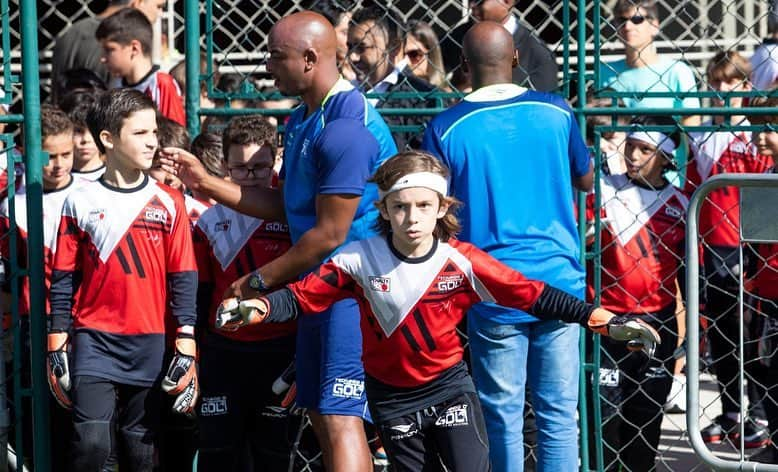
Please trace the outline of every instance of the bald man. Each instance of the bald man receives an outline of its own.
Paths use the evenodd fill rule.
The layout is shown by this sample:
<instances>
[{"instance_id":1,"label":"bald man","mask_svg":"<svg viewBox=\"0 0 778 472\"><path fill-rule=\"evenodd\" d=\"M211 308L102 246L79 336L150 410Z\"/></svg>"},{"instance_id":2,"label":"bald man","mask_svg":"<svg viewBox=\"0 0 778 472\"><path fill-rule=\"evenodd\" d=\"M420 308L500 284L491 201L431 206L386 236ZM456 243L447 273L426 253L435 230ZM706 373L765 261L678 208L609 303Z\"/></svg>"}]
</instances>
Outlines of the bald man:
<instances>
[{"instance_id":1,"label":"bald man","mask_svg":"<svg viewBox=\"0 0 778 472\"><path fill-rule=\"evenodd\" d=\"M504 263L530 277L540 279L583 299L585 285L584 271L579 261L578 233L573 209L573 189L588 190L592 187L592 167L573 112L560 96L528 90L512 83L512 69L518 62L512 37L499 22L482 21L473 26L464 37L464 65L475 89L462 102L435 117L425 133L422 147L442 159L451 170L451 189L465 204L459 215L464 228L459 237L480 247ZM525 383L529 385L538 425L538 471L578 471L578 436L575 415L578 397L578 328L555 321L540 321L526 313L490 304L480 304L471 309L468 319L473 376L484 411L490 446L490 457L495 471L523 471L523 449L522 432Z\"/></svg>"},{"instance_id":2,"label":"bald man","mask_svg":"<svg viewBox=\"0 0 778 472\"><path fill-rule=\"evenodd\" d=\"M283 166L278 190L239 186L208 175L194 157L180 150L168 150L166 164L179 175L187 186L241 212L260 218L287 221L293 244L288 252L234 283L230 295L248 298L296 278L317 266L343 243L374 236L372 226L379 213L372 203L378 199L376 186L366 181L383 161L397 152L391 133L381 117L354 86L340 77L336 61L336 38L334 29L323 16L310 12L301 12L284 17L270 31L268 69L282 94L301 97L302 103L293 113L286 125ZM349 472L373 470L361 420L367 416L364 375L361 362L360 316L355 300L349 299L338 303L321 316L300 318L297 342L297 405L308 409L329 470ZM202 450L199 460L201 470L218 470L203 466Z\"/></svg>"}]
</instances>

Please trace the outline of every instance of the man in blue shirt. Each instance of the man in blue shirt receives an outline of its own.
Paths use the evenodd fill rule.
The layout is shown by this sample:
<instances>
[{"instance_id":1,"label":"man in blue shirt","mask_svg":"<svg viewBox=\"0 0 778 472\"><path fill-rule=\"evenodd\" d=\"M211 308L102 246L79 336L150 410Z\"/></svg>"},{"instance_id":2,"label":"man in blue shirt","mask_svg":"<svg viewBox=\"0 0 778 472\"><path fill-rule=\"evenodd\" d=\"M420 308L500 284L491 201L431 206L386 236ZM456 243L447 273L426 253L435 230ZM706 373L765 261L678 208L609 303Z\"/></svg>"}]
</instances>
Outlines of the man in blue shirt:
<instances>
[{"instance_id":1,"label":"man in blue shirt","mask_svg":"<svg viewBox=\"0 0 778 472\"><path fill-rule=\"evenodd\" d=\"M466 203L460 214L463 230L460 236L528 277L540 279L583 299L585 284L583 267L579 262L579 246L573 206L573 187L586 191L593 185L590 159L572 111L562 98L551 94L531 91L510 83L518 59L510 35L498 22L479 22L465 35L463 65L469 72L475 91L455 106L434 118L424 135L423 148L442 159L450 169L452 194ZM479 304L471 309L468 319L473 375L486 418L492 464L496 471L522 471L523 444L522 431L525 382L529 382L538 425L538 470L570 471L578 469L577 425L574 413L578 398L578 327L555 321L540 321L524 312L488 304Z\"/></svg>"},{"instance_id":2,"label":"man in blue shirt","mask_svg":"<svg viewBox=\"0 0 778 472\"><path fill-rule=\"evenodd\" d=\"M269 39L268 69L282 94L301 97L302 103L293 113L286 125L281 191L251 187L241 187L207 175L193 157L173 149L167 161L190 189L209 195L219 202L255 217L287 221L294 245L283 255L233 284L231 296L250 298L267 289L298 277L318 265L343 243L373 235L372 224L379 214L373 204L377 197L377 188L366 181L385 159L397 152L389 128L362 94L340 76L336 62L336 39L334 30L325 18L312 12L301 12L284 17L272 28ZM328 315L300 321L297 346L297 403L308 410L323 451L327 470L334 471L373 470L362 422L367 412L361 356L361 337L358 308L353 298L335 304Z\"/></svg>"}]
</instances>

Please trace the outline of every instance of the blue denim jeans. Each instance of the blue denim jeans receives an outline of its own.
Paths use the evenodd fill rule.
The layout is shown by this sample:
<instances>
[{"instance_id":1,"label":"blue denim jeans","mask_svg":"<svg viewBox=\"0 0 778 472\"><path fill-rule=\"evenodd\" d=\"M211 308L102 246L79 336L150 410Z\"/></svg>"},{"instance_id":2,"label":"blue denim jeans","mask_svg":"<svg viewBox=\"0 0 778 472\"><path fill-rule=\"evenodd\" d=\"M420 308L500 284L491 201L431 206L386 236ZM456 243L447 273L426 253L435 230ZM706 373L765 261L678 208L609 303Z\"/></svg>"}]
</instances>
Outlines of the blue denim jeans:
<instances>
[{"instance_id":1,"label":"blue denim jeans","mask_svg":"<svg viewBox=\"0 0 778 472\"><path fill-rule=\"evenodd\" d=\"M471 314L468 319L468 327L473 377L482 405L490 446L490 457L494 471L523 472L523 416L526 382L531 391L531 400L535 411L538 430L537 472L573 472L578 470L579 464L578 454L579 450L577 416L579 369L579 354L578 343L580 326L556 321L543 321L513 324L498 324L480 316Z\"/></svg>"}]
</instances>

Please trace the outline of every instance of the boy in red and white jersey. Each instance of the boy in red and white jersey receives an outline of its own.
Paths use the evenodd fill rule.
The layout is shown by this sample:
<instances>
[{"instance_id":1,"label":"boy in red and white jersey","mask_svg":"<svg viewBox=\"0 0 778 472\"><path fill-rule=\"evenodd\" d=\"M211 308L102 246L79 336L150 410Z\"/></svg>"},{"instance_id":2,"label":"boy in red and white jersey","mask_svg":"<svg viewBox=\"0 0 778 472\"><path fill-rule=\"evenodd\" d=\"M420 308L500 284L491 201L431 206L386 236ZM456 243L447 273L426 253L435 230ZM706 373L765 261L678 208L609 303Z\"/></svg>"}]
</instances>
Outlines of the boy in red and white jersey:
<instances>
[{"instance_id":1,"label":"boy in red and white jersey","mask_svg":"<svg viewBox=\"0 0 778 472\"><path fill-rule=\"evenodd\" d=\"M757 244L758 261L752 285L754 292L759 298L760 313L766 316L759 316L760 325L758 345L758 361L767 368L765 386L766 394L764 404L768 422L768 435L770 442L763 450L751 456L750 461L772 464L778 464L778 243L769 244ZM778 132L770 129L754 133L753 140L760 154L774 158L778 155ZM778 108L778 97L758 97L751 102L751 106ZM769 124L774 127L778 122L778 114L771 115L754 115L751 120L755 124ZM769 172L778 173L778 168L774 167Z\"/></svg>"},{"instance_id":2,"label":"boy in red and white jersey","mask_svg":"<svg viewBox=\"0 0 778 472\"><path fill-rule=\"evenodd\" d=\"M56 108L44 105L41 109L41 149L49 155L48 163L42 169L43 192L42 201L43 210L42 221L43 232L44 284L47 293L50 286L52 269L59 223L65 198L74 190L86 182L72 176L71 171L74 161L73 124L63 112ZM14 333L22 339L22 382L25 387L29 387L29 310L30 290L29 277L21 279L18 303L19 315L19 325ZM27 257L27 236L28 228L26 195L22 187L13 199L14 213L17 231L16 247L18 264L25 265ZM0 204L0 255L5 263L10 260L10 203L7 197ZM58 431L51 439L66 437L72 433L71 420L68 414L60 408L51 408L52 431ZM54 442L52 446L53 463L58 463L67 457L67 445ZM24 429L25 450L30 450L32 437L32 423L26 423ZM25 397L22 401L26 419L31 411L28 401Z\"/></svg>"},{"instance_id":3,"label":"boy in red and white jersey","mask_svg":"<svg viewBox=\"0 0 778 472\"><path fill-rule=\"evenodd\" d=\"M103 49L102 61L111 74L122 79L122 86L136 89L151 97L162 115L182 125L186 125L182 98L178 85L170 74L160 71L158 66L153 65L151 57L153 32L152 26L147 17L136 8L123 8L102 20L95 34Z\"/></svg>"},{"instance_id":4,"label":"boy in red and white jersey","mask_svg":"<svg viewBox=\"0 0 778 472\"><path fill-rule=\"evenodd\" d=\"M707 196L700 210L699 231L703 245L703 261L706 284L705 295L705 313L714 327L706 331L722 400L722 413L701 431L704 442L718 442L725 439L736 440L739 435L740 416L737 350L735 340L739 331L738 302L738 277L749 266L750 254L744 252L745 262L741 268L739 258L740 195L738 187L725 187L713 191ZM773 166L773 158L758 153L749 131L690 132L692 156L687 172L688 180L685 190L688 195L713 176L725 173L761 173ZM752 90L748 79L751 69L750 62L735 51L722 51L713 58L707 68L707 79L712 89L721 92L739 92ZM761 447L767 443L765 414L761 399L764 393L759 385L764 374L755 362L747 362L749 414L746 419L744 441L747 448ZM744 115L714 116L708 125L751 125ZM744 334L749 341L757 334L749 316ZM755 358L755 342L746 342L745 347L745 359ZM743 107L743 97L729 97L729 106L735 108ZM713 98L713 106L725 106L724 98Z\"/></svg>"},{"instance_id":5,"label":"boy in red and white jersey","mask_svg":"<svg viewBox=\"0 0 778 472\"><path fill-rule=\"evenodd\" d=\"M112 420L118 422L118 440L126 453L130 470L151 470L158 419L159 387L178 396L174 407L181 413L192 411L197 398L194 331L197 278L190 226L181 194L149 178L144 172L150 167L157 146L155 106L149 97L133 89L118 89L105 93L88 115L87 122L100 150L107 155L105 174L99 179L75 190L65 199L56 243L50 299L48 371L52 392L64 405L72 402L75 433L71 453L73 470L99 470L113 448ZM178 323L174 357L165 375L163 361L165 350L165 310L169 305ZM78 292L78 311L73 311L73 297Z\"/></svg>"},{"instance_id":6,"label":"boy in red and white jersey","mask_svg":"<svg viewBox=\"0 0 778 472\"><path fill-rule=\"evenodd\" d=\"M74 147L73 175L82 179L92 181L99 179L105 171L104 157L100 152L86 124L86 117L89 111L96 103L97 97L94 93L84 92L74 92L64 97L59 107L66 113L73 123L74 127L73 137Z\"/></svg>"},{"instance_id":7,"label":"boy in red and white jersey","mask_svg":"<svg viewBox=\"0 0 778 472\"><path fill-rule=\"evenodd\" d=\"M620 464L627 470L646 470L653 466L661 431L662 409L671 387L675 361L673 353L678 341L678 329L676 317L677 295L677 280L683 267L685 232L685 218L688 202L686 196L663 176L666 170L675 168L673 155L680 141L679 134L642 130L641 126L675 126L675 121L668 117L646 117L632 122L636 129L627 134L625 150L626 173L621 175L605 175L600 182L602 205L600 210L603 226L601 237L601 271L600 306L629 319L639 319L652 326L659 332L662 342L654 357L649 359L625 349L623 345L603 338L600 374L600 394L602 398L602 434L607 447L603 448L605 469L618 468ZM594 300L596 296L592 271L589 271L587 299ZM587 197L587 218L594 220L594 194Z\"/></svg>"},{"instance_id":8,"label":"boy in red and white jersey","mask_svg":"<svg viewBox=\"0 0 778 472\"><path fill-rule=\"evenodd\" d=\"M195 244L199 274L199 321L204 328L200 349L200 381L202 400L200 411L200 451L198 459L199 470L208 471L221 466L233 471L239 463L247 440L255 470L286 470L291 447L288 436L279 432L288 430L289 412L278 407L278 400L272 390L273 382L294 359L296 322L260 325L232 333L215 329L215 314L230 283L280 256L292 246L287 224L246 216L218 203L203 214L195 228ZM223 160L229 179L242 186L271 187L276 149L276 130L263 116L244 116L231 119L222 136ZM242 359L240 366L228 367L236 356Z\"/></svg>"},{"instance_id":9,"label":"boy in red and white jersey","mask_svg":"<svg viewBox=\"0 0 778 472\"><path fill-rule=\"evenodd\" d=\"M641 321L628 321L603 309L596 308L542 282L530 280L471 245L452 238L460 226L453 212L460 202L447 195L447 169L430 154L412 151L399 154L384 162L373 178L379 189L379 236L347 244L324 264L302 280L258 299L239 301L235 299L224 300L217 314L217 326L227 330L263 322L280 323L321 312L340 299L356 298L360 310L365 374L364 386L372 416L394 471L418 471L443 465L450 470L485 471L490 469L483 414L473 384L463 360L463 348L456 327L473 304L489 301L524 310L542 319L557 319L580 323L599 333L630 342L633 348L653 351L653 344L659 340L657 332ZM345 395L363 387L357 382L340 383L338 394Z\"/></svg>"}]
</instances>

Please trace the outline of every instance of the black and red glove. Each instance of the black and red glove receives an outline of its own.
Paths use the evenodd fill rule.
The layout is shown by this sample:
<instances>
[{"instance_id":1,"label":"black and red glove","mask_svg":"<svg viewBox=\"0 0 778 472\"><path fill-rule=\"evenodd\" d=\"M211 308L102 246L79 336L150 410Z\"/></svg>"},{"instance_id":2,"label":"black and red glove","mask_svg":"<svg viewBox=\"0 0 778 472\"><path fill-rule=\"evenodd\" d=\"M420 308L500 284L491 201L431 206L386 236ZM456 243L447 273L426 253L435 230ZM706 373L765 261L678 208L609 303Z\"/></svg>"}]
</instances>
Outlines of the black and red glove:
<instances>
[{"instance_id":1,"label":"black and red glove","mask_svg":"<svg viewBox=\"0 0 778 472\"><path fill-rule=\"evenodd\" d=\"M197 348L194 336L194 326L183 326L178 329L175 344L175 353L167 372L162 381L162 389L170 395L177 395L173 407L174 412L190 416L194 414L195 408L199 395L199 386L197 374Z\"/></svg>"},{"instance_id":2,"label":"black and red glove","mask_svg":"<svg viewBox=\"0 0 778 472\"><path fill-rule=\"evenodd\" d=\"M47 337L47 375L50 389L56 401L64 408L68 410L72 408L72 402L70 398L71 382L69 367L68 353L69 335L65 332L50 332Z\"/></svg>"}]
</instances>

